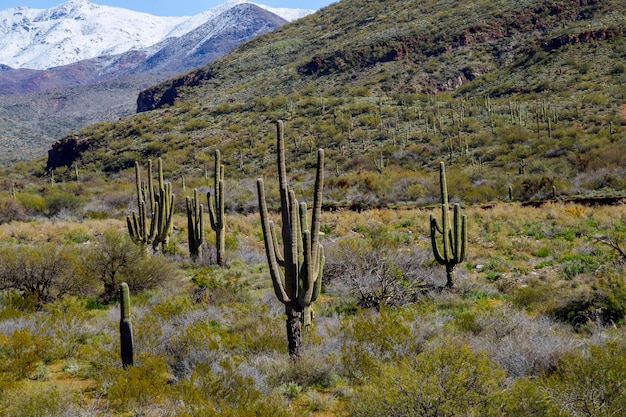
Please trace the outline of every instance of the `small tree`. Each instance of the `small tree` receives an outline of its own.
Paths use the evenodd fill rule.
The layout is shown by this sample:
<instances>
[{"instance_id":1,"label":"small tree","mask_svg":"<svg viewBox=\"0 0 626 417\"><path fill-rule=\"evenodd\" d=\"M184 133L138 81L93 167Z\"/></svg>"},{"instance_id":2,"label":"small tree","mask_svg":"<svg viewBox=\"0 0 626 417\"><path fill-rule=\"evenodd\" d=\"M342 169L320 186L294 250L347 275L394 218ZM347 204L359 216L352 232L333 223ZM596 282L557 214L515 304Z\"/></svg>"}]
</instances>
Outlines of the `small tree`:
<instances>
[{"instance_id":1,"label":"small tree","mask_svg":"<svg viewBox=\"0 0 626 417\"><path fill-rule=\"evenodd\" d=\"M147 256L142 247L136 245L128 237L113 230L106 230L97 244L91 249L86 262L86 273L92 274L95 279L100 281L104 285L104 290L100 298L102 302L109 303L116 294L119 289L120 284L131 268Z\"/></svg>"},{"instance_id":2,"label":"small tree","mask_svg":"<svg viewBox=\"0 0 626 417\"><path fill-rule=\"evenodd\" d=\"M75 280L72 253L68 248L54 244L50 243L36 246L21 245L17 246L5 246L0 249L0 289L14 289L22 292L23 296L31 301L38 310L47 302L52 301L59 295L73 292Z\"/></svg>"}]
</instances>

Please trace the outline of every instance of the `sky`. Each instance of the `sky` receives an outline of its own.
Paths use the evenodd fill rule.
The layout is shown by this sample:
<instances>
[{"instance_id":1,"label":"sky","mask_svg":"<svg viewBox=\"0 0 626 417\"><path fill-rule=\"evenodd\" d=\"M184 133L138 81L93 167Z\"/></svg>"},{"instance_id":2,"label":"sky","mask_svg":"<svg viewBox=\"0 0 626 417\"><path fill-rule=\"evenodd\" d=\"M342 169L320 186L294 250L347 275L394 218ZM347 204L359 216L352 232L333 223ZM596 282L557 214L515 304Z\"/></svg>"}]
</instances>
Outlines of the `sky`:
<instances>
[{"instance_id":1,"label":"sky","mask_svg":"<svg viewBox=\"0 0 626 417\"><path fill-rule=\"evenodd\" d=\"M169 0L165 1L145 0L90 0L92 3L110 6L119 7L160 16L188 16L195 15L218 5L226 2L226 0ZM320 9L338 0L249 0L255 3L262 4L273 7L297 8L312 9ZM47 9L64 2L64 0L0 0L0 10L23 6L39 9Z\"/></svg>"}]
</instances>

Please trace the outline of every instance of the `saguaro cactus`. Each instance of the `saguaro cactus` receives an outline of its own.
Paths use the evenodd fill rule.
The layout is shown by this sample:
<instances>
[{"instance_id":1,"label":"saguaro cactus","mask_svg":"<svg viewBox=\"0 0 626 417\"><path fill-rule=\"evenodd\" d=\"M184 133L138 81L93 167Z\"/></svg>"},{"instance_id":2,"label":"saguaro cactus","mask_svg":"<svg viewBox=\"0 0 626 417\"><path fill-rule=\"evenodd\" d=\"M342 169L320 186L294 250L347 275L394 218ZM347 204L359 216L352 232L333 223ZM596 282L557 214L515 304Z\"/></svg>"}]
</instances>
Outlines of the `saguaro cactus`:
<instances>
[{"instance_id":1,"label":"saguaro cactus","mask_svg":"<svg viewBox=\"0 0 626 417\"><path fill-rule=\"evenodd\" d=\"M440 225L436 218L431 214L430 219L430 234L433 252L435 260L441 265L445 265L447 280L446 285L450 288L454 286L454 267L465 259L466 255L467 239L467 217L460 214L460 208L459 204L454 204L454 212L452 225L450 224L448 196L445 170L445 166L443 162L440 163L440 177L441 199L442 219ZM438 234L442 236L442 242L440 246L436 240Z\"/></svg>"},{"instance_id":2,"label":"saguaro cactus","mask_svg":"<svg viewBox=\"0 0 626 417\"><path fill-rule=\"evenodd\" d=\"M216 232L216 240L217 264L224 267L225 259L225 232L224 209L224 166L221 164L220 151L215 149L214 187L214 196L209 191L207 194L210 222L212 230Z\"/></svg>"},{"instance_id":3,"label":"saguaro cactus","mask_svg":"<svg viewBox=\"0 0 626 417\"><path fill-rule=\"evenodd\" d=\"M132 326L130 316L130 304L129 287L125 282L120 285L120 311L121 315L120 320L120 336L121 356L123 367L132 366L134 361L133 337Z\"/></svg>"},{"instance_id":4,"label":"saguaro cactus","mask_svg":"<svg viewBox=\"0 0 626 417\"><path fill-rule=\"evenodd\" d=\"M203 213L204 209L203 205L199 203L198 193L197 189L194 189L194 194L192 198L188 197L186 199L186 208L188 224L188 243L190 255L193 259L196 259L202 255L202 248L204 233Z\"/></svg>"},{"instance_id":5,"label":"saguaro cactus","mask_svg":"<svg viewBox=\"0 0 626 417\"><path fill-rule=\"evenodd\" d=\"M259 177L257 184L260 211L265 247L274 290L278 300L284 304L287 317L286 322L289 353L292 357L300 357L302 344L302 324L306 327L310 326L312 313L310 307L320 294L321 289L323 268L325 261L323 248L319 241L319 237L324 169L324 151L320 148L317 153L317 167L311 225L309 230L307 219L307 204L297 200L294 191L288 188L284 150L284 127L282 121L277 121L277 159L280 193L283 248L281 252L273 222L269 218L265 197L263 180Z\"/></svg>"},{"instance_id":6,"label":"saguaro cactus","mask_svg":"<svg viewBox=\"0 0 626 417\"><path fill-rule=\"evenodd\" d=\"M164 181L163 175L162 160L158 158L158 183L154 187L152 179L152 161L148 160L148 184L141 182L140 170L138 162L135 163L136 189L137 194L138 212L133 211L131 216L127 216L127 224L130 236L136 244L152 244L155 251L167 245L172 232L172 224L174 204L174 195L172 191L171 183Z\"/></svg>"}]
</instances>

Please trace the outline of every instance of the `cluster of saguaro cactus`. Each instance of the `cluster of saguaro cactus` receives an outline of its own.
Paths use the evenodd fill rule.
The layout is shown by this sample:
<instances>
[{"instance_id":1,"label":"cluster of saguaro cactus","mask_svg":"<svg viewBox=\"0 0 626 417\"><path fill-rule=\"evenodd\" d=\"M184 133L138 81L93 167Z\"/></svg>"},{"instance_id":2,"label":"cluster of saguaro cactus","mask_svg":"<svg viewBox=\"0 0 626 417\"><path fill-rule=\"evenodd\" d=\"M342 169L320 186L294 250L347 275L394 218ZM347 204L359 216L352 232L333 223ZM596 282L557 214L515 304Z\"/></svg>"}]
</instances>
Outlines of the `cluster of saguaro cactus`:
<instances>
[{"instance_id":1,"label":"cluster of saguaro cactus","mask_svg":"<svg viewBox=\"0 0 626 417\"><path fill-rule=\"evenodd\" d=\"M210 224L212 229L216 234L216 241L217 263L219 266L223 266L225 262L225 232L224 209L224 166L221 164L220 151L215 149L214 187L214 195L207 193L208 206L209 210Z\"/></svg>"},{"instance_id":2,"label":"cluster of saguaro cactus","mask_svg":"<svg viewBox=\"0 0 626 417\"><path fill-rule=\"evenodd\" d=\"M153 186L152 173L152 161L148 159L148 180L146 184L141 181L139 162L135 163L136 188L137 196L138 212L133 211L131 216L127 216L127 224L130 236L135 243L148 245L152 244L154 250L164 249L168 243L172 232L172 224L174 204L174 195L172 191L171 183L164 181L163 174L162 159L158 158L158 184Z\"/></svg>"},{"instance_id":3,"label":"cluster of saguaro cactus","mask_svg":"<svg viewBox=\"0 0 626 417\"><path fill-rule=\"evenodd\" d=\"M193 259L199 258L202 254L202 248L204 233L203 211L204 209L203 205L199 203L198 190L194 188L194 193L193 197L186 197L186 208L188 224L188 243L190 255Z\"/></svg>"},{"instance_id":4,"label":"cluster of saguaro cactus","mask_svg":"<svg viewBox=\"0 0 626 417\"><path fill-rule=\"evenodd\" d=\"M435 260L440 264L446 266L446 274L447 280L446 285L450 288L454 286L454 267L465 259L466 255L467 239L467 217L460 214L460 208L459 204L454 204L454 211L452 225L449 216L449 208L447 187L445 171L445 165L441 161L440 169L441 206L442 214L441 225L431 213L430 220L430 234L433 252ZM440 246L437 241L437 235L441 235L443 239Z\"/></svg>"},{"instance_id":5,"label":"cluster of saguaro cactus","mask_svg":"<svg viewBox=\"0 0 626 417\"><path fill-rule=\"evenodd\" d=\"M120 343L122 364L125 369L128 366L132 366L134 362L133 338L132 325L130 317L130 304L129 287L125 282L120 285Z\"/></svg>"},{"instance_id":6,"label":"cluster of saguaro cactus","mask_svg":"<svg viewBox=\"0 0 626 417\"><path fill-rule=\"evenodd\" d=\"M257 181L258 197L265 247L271 276L275 293L279 301L285 305L289 354L293 357L300 357L302 345L302 323L306 328L310 325L312 312L309 306L318 298L321 288L323 267L325 262L324 251L319 241L319 237L324 169L324 152L320 148L317 153L317 167L311 225L309 230L307 219L307 204L298 201L293 190L288 187L285 160L284 129L283 122L279 120L277 124L277 160L280 192L283 247L281 251L273 222L270 220L265 199L264 183L260 177Z\"/></svg>"}]
</instances>

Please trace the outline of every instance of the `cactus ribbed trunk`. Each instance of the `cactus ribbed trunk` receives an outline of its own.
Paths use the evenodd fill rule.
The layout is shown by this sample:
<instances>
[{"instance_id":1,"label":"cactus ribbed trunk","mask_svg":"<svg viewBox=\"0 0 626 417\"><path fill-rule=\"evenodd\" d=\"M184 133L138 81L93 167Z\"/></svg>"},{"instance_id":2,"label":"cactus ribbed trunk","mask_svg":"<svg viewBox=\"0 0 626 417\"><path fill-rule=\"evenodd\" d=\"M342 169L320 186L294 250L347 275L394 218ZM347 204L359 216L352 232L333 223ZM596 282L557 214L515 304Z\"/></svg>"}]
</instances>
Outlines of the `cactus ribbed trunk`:
<instances>
[{"instance_id":1,"label":"cactus ribbed trunk","mask_svg":"<svg viewBox=\"0 0 626 417\"><path fill-rule=\"evenodd\" d=\"M303 309L297 301L293 301L285 304L286 320L286 325L289 356L293 358L301 357L302 351L302 323Z\"/></svg>"},{"instance_id":2,"label":"cactus ribbed trunk","mask_svg":"<svg viewBox=\"0 0 626 417\"><path fill-rule=\"evenodd\" d=\"M132 325L130 317L130 302L129 289L127 283L122 283L120 287L120 311L121 315L120 320L120 346L122 363L123 367L132 366L134 362L134 357L133 338Z\"/></svg>"},{"instance_id":3,"label":"cactus ribbed trunk","mask_svg":"<svg viewBox=\"0 0 626 417\"><path fill-rule=\"evenodd\" d=\"M454 286L455 280L454 268L454 264L447 264L445 265L446 269L446 287L451 288Z\"/></svg>"}]
</instances>

